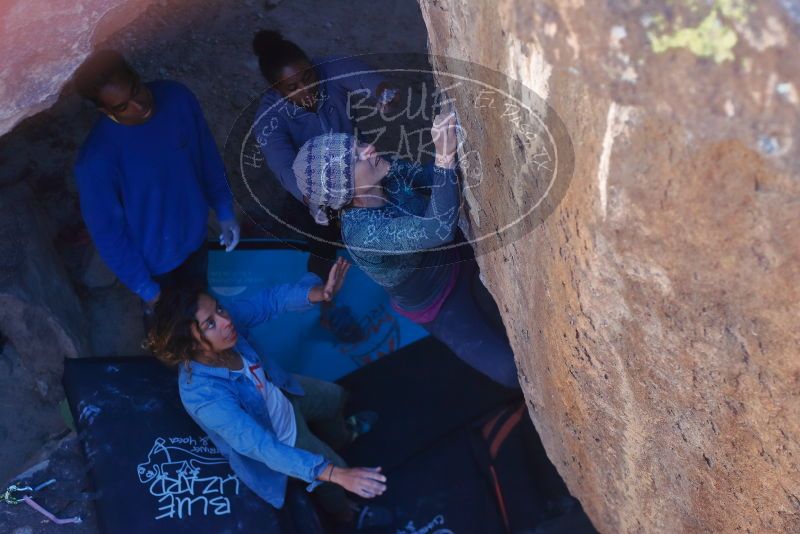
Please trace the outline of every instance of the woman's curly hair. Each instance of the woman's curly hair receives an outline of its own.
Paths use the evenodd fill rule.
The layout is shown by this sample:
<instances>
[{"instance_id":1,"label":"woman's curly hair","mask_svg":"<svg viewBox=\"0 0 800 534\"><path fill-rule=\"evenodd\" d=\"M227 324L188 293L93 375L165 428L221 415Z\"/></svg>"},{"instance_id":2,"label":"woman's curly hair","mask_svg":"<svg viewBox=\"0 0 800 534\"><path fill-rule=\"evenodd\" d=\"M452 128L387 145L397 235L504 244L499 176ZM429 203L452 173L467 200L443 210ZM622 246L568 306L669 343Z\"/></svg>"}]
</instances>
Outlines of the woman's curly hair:
<instances>
[{"instance_id":1,"label":"woman's curly hair","mask_svg":"<svg viewBox=\"0 0 800 534\"><path fill-rule=\"evenodd\" d=\"M154 321L143 344L143 348L152 352L161 361L170 366L176 366L182 363L187 366L199 349L198 343L193 334L192 325L197 326L196 314L198 309L199 296L207 292L203 289L199 288L178 287L164 290L154 310Z\"/></svg>"}]
</instances>

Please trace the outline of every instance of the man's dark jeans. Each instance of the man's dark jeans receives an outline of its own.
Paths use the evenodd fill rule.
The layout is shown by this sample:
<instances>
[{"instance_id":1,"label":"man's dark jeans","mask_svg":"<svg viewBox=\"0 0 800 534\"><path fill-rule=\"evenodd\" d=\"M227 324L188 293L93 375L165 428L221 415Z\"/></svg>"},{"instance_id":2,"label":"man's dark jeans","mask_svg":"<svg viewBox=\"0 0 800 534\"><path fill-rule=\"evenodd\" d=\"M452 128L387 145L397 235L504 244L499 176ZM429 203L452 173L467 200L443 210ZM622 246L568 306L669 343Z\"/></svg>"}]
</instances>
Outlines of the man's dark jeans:
<instances>
[{"instance_id":1,"label":"man's dark jeans","mask_svg":"<svg viewBox=\"0 0 800 534\"><path fill-rule=\"evenodd\" d=\"M185 287L196 288L206 290L208 285L208 246L205 240L200 247L188 257L181 265L169 272L152 276L153 280L158 283L162 292L166 289L176 287ZM153 325L154 319L153 309L148 304L143 302L143 314L145 330L148 333Z\"/></svg>"},{"instance_id":2,"label":"man's dark jeans","mask_svg":"<svg viewBox=\"0 0 800 534\"><path fill-rule=\"evenodd\" d=\"M153 280L158 283L162 290L173 287L186 287L207 289L208 283L208 244L204 240L200 247L188 257L181 265L169 272L153 276Z\"/></svg>"}]
</instances>

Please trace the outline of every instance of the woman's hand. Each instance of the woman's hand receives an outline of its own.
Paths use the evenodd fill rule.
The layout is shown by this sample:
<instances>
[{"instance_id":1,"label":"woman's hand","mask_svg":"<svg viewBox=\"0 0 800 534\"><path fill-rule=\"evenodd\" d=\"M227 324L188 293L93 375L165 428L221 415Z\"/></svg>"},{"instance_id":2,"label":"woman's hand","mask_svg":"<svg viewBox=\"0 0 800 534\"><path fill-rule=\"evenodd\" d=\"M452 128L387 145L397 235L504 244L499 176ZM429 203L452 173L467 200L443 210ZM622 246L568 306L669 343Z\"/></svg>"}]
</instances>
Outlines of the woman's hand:
<instances>
[{"instance_id":1,"label":"woman's hand","mask_svg":"<svg viewBox=\"0 0 800 534\"><path fill-rule=\"evenodd\" d=\"M340 291L351 264L340 256L329 271L328 279L325 285L320 285L312 287L309 291L308 298L310 303L317 303L325 301L331 301L336 294Z\"/></svg>"},{"instance_id":2,"label":"woman's hand","mask_svg":"<svg viewBox=\"0 0 800 534\"><path fill-rule=\"evenodd\" d=\"M382 495L386 489L386 478L381 472L382 467L368 468L363 467L351 468L342 468L331 465L330 481L339 485L352 493L364 498L373 498Z\"/></svg>"},{"instance_id":3,"label":"woman's hand","mask_svg":"<svg viewBox=\"0 0 800 534\"><path fill-rule=\"evenodd\" d=\"M457 146L456 123L455 111L450 111L438 114L434 119L431 133L436 150L435 165L442 168L453 168Z\"/></svg>"}]
</instances>

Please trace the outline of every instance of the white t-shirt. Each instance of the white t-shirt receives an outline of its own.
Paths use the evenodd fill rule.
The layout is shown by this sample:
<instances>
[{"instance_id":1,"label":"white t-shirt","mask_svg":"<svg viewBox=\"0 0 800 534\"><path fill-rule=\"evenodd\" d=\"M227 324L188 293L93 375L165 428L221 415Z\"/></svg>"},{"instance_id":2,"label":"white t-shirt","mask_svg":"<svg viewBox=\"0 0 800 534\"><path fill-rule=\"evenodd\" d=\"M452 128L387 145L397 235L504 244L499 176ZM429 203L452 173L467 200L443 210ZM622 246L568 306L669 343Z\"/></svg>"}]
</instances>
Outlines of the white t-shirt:
<instances>
[{"instance_id":1,"label":"white t-shirt","mask_svg":"<svg viewBox=\"0 0 800 534\"><path fill-rule=\"evenodd\" d=\"M243 366L242 371L254 384L261 393L266 403L271 422L279 441L290 446L294 446L297 435L297 428L293 408L289 400L278 387L266 378L260 362L251 362L242 356Z\"/></svg>"}]
</instances>

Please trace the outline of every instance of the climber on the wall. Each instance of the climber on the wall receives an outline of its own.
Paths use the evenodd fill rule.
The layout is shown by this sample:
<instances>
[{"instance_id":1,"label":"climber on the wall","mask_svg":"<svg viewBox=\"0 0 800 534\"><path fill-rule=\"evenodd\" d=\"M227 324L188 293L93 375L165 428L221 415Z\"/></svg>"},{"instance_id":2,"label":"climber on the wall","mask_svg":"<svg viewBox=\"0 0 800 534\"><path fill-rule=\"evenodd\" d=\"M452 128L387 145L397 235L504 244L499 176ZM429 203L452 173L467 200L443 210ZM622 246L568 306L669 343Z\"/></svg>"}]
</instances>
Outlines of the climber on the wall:
<instances>
[{"instance_id":1,"label":"climber on the wall","mask_svg":"<svg viewBox=\"0 0 800 534\"><path fill-rule=\"evenodd\" d=\"M208 252L206 242L209 205L214 209L221 228L220 242L230 251L238 244L239 232L223 162L197 100L190 90L178 82L164 80L144 83L119 52L107 50L93 53L76 71L74 81L79 94L94 103L102 113L83 145L75 165L82 214L99 253L122 282L144 300L146 316L151 312L163 288L181 284L203 287L207 285Z\"/></svg>"},{"instance_id":2,"label":"climber on the wall","mask_svg":"<svg viewBox=\"0 0 800 534\"><path fill-rule=\"evenodd\" d=\"M477 262L449 245L454 239L458 220L460 192L456 171L456 117L452 112L435 116L431 132L436 151L434 162L424 166L397 158L391 162L381 157L373 145L360 142L351 135L341 133L321 135L310 140L301 147L293 166L297 186L302 192L311 211L340 219L342 238L353 260L363 271L388 292L395 310L421 326L446 345L467 364L506 387L519 388L513 352L506 335L495 319L500 314L495 305L487 314L479 305L479 301L493 302L485 287L479 282Z\"/></svg>"},{"instance_id":3,"label":"climber on the wall","mask_svg":"<svg viewBox=\"0 0 800 534\"><path fill-rule=\"evenodd\" d=\"M348 99L352 91L378 99L377 106L387 108L397 92L381 76L371 72L371 68L359 60L343 57L310 58L297 44L283 38L277 31L263 30L256 33L252 43L254 52L258 58L261 72L270 87L261 98L253 130L269 168L280 183L297 201L288 214L299 214L289 222L316 238L309 239L311 255L308 266L309 270L324 278L336 258L337 248L334 244L341 241L338 224L328 224L319 217L309 217L301 194L296 185L292 165L299 148L308 140L324 133L338 132L354 134L353 119L348 112ZM332 304L323 306L321 311L323 324L328 323L339 339L346 342L358 341L363 334L346 307L333 308Z\"/></svg>"}]
</instances>

